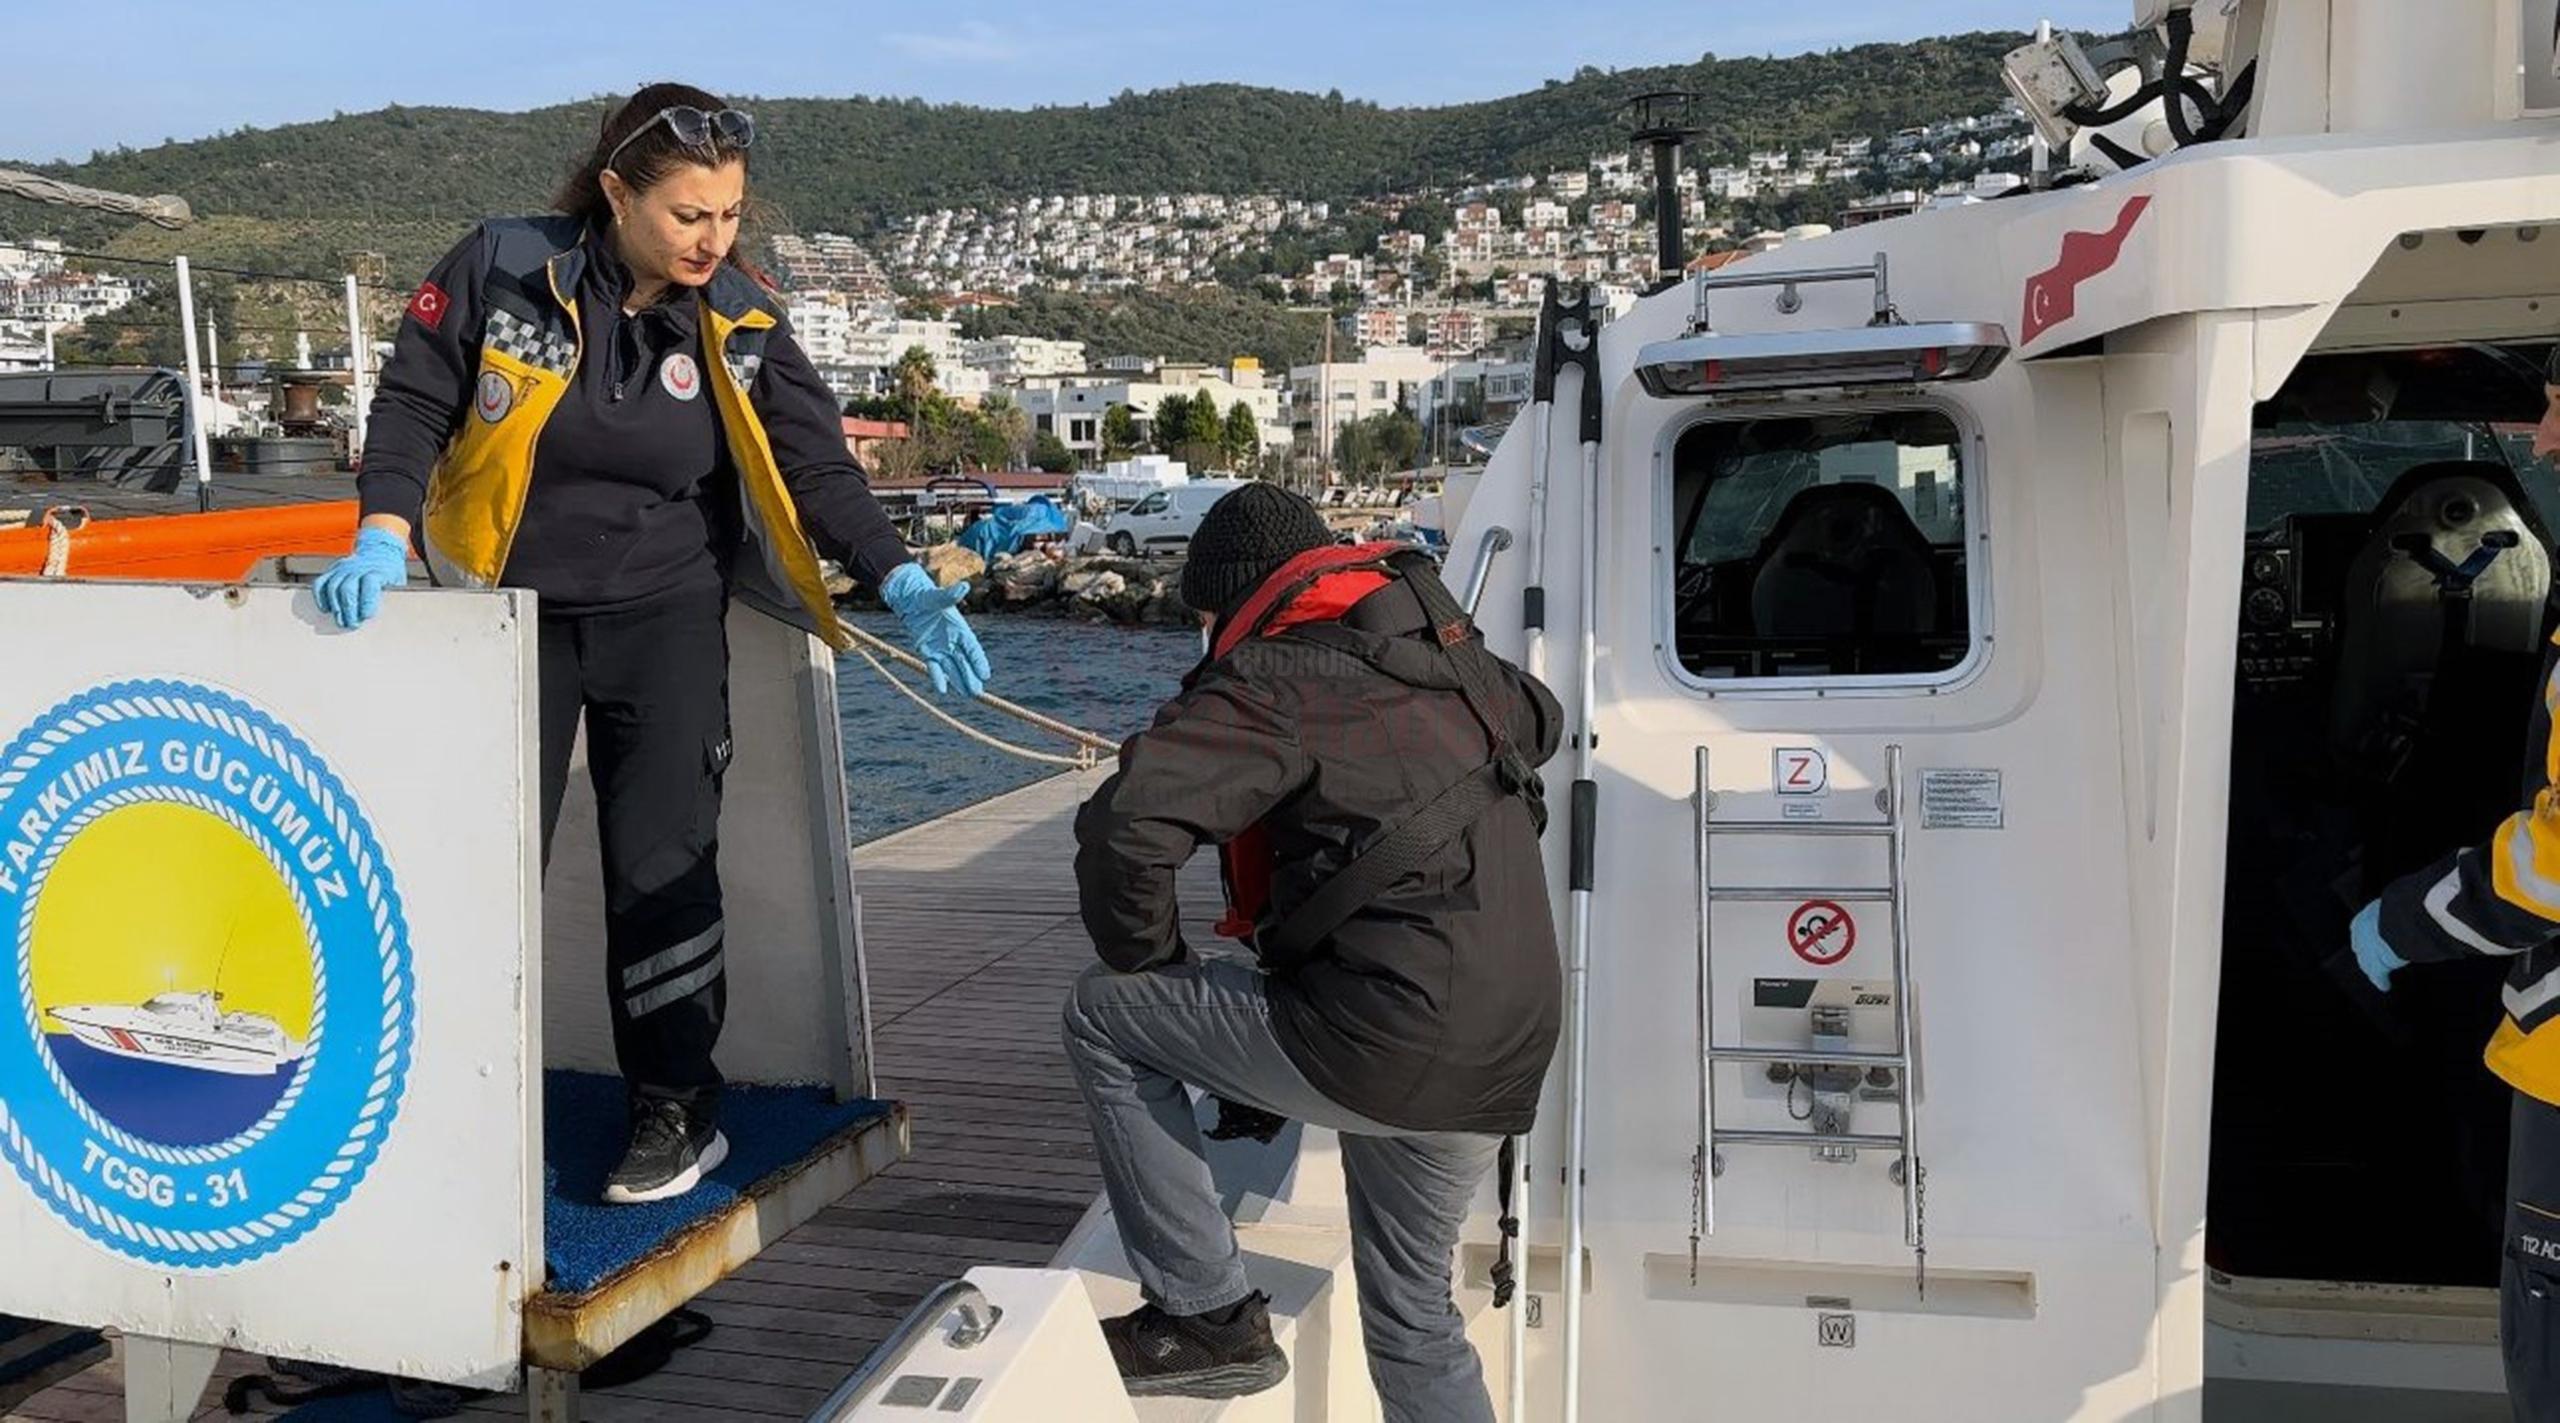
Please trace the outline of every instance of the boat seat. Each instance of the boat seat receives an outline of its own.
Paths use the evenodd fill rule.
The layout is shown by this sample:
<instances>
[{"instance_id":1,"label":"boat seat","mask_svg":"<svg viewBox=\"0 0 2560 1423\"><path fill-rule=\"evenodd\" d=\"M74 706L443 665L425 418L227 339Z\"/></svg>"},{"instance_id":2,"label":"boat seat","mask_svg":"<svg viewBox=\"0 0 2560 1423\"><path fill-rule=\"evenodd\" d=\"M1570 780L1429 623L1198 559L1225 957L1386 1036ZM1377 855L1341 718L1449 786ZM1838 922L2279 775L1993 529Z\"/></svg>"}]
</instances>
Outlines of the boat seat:
<instances>
[{"instance_id":1,"label":"boat seat","mask_svg":"<svg viewBox=\"0 0 2560 1423\"><path fill-rule=\"evenodd\" d=\"M1867 483L1837 483L1805 488L1790 500L1753 558L1750 591L1753 627L1761 637L1859 643L1913 639L1939 632L1939 577L1933 548L1893 491Z\"/></svg>"},{"instance_id":2,"label":"boat seat","mask_svg":"<svg viewBox=\"0 0 2560 1423\"><path fill-rule=\"evenodd\" d=\"M2428 724L2468 713L2437 693L2487 662L2539 666L2553 578L2549 541L2520 485L2505 465L2488 461L2445 461L2413 467L2398 479L2379 504L2371 533L2349 563L2338 605L2338 669L2331 711L2331 745L2350 768L2384 782L2395 780L2418 735L2458 734Z\"/></svg>"}]
</instances>

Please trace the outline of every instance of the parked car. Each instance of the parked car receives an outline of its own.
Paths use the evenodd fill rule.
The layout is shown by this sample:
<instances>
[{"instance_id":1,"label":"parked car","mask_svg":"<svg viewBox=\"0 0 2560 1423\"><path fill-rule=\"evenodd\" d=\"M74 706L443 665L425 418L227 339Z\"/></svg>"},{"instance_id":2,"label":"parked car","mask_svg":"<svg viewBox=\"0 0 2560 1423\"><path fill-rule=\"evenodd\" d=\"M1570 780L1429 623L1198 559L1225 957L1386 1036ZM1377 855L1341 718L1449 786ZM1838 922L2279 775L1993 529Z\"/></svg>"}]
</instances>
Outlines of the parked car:
<instances>
[{"instance_id":1,"label":"parked car","mask_svg":"<svg viewBox=\"0 0 2560 1423\"><path fill-rule=\"evenodd\" d=\"M1104 547L1123 557L1181 553L1207 512L1221 497L1248 482L1240 479L1209 479L1174 485L1146 495L1128 508L1113 515L1104 527Z\"/></svg>"}]
</instances>

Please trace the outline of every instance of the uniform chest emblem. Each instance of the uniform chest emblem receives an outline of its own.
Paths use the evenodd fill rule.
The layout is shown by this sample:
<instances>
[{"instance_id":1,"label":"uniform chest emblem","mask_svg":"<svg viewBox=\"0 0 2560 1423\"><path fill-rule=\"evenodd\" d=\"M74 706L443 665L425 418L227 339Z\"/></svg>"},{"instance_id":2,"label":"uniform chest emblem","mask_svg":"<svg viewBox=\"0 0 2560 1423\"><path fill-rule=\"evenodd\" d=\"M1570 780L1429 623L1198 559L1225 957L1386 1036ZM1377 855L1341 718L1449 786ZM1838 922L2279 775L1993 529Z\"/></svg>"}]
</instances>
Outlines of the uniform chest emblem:
<instances>
[{"instance_id":1,"label":"uniform chest emblem","mask_svg":"<svg viewBox=\"0 0 2560 1423\"><path fill-rule=\"evenodd\" d=\"M474 408L479 418L486 423L496 424L510 412L515 401L515 386L504 374L496 371L488 371L480 377L475 393Z\"/></svg>"},{"instance_id":2,"label":"uniform chest emblem","mask_svg":"<svg viewBox=\"0 0 2560 1423\"><path fill-rule=\"evenodd\" d=\"M691 401L698 397L702 385L699 365L689 354L675 353L666 357L660 366L659 379L664 389L678 400Z\"/></svg>"}]
</instances>

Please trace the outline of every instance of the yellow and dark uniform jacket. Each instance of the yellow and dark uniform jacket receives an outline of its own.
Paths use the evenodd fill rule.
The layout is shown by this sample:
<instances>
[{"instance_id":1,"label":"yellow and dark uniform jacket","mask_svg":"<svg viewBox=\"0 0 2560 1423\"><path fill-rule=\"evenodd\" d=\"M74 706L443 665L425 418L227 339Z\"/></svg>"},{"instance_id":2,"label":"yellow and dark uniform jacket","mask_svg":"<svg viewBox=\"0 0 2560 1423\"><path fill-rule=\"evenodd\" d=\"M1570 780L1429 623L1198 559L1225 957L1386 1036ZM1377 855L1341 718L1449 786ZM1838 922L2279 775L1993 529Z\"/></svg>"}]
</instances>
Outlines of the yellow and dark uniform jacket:
<instances>
[{"instance_id":1,"label":"yellow and dark uniform jacket","mask_svg":"<svg viewBox=\"0 0 2560 1423\"><path fill-rule=\"evenodd\" d=\"M592 264L613 261L576 217L544 217L487 221L440 263L409 306L375 400L359 490L364 514L390 513L407 519L437 584L462 587L508 586L511 555L527 536L528 491L565 461L544 455L542 437L565 401L579 398L581 364L594 357L579 296ZM845 447L837 407L789 336L778 301L756 281L725 265L706 286L668 299L690 302L704 360L680 366L706 389L737 489L731 586L749 604L845 645L818 564L823 553L874 585L908 555ZM617 550L597 554L609 568Z\"/></svg>"},{"instance_id":2,"label":"yellow and dark uniform jacket","mask_svg":"<svg viewBox=\"0 0 2560 1423\"><path fill-rule=\"evenodd\" d=\"M2544 1102L2560 1106L2560 741L2554 738L2555 707L2560 707L2560 652L2547 658L2542 691L2533 713L2524 786L2525 807L2504 821L2486 845L2466 849L2387 888L2381 898L2380 927L2383 941L2412 964L2484 956L2508 960L2503 999L2506 1014L2487 1047L2485 1059L2491 1070L2517 1090Z\"/></svg>"}]
</instances>

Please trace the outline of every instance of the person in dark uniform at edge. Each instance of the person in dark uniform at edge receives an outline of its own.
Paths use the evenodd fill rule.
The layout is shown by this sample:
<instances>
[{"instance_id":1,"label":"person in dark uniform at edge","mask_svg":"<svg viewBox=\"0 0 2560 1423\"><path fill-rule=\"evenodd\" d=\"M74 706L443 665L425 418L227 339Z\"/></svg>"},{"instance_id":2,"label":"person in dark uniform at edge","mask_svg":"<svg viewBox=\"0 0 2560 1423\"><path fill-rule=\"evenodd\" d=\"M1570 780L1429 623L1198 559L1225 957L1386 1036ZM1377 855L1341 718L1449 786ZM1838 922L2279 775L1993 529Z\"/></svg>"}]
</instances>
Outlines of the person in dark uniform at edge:
<instances>
[{"instance_id":1,"label":"person in dark uniform at edge","mask_svg":"<svg viewBox=\"0 0 2560 1423\"><path fill-rule=\"evenodd\" d=\"M1191 542L1179 592L1212 632L1211 651L1077 815L1081 915L1102 961L1076 984L1063 1016L1068 1059L1091 1116L1099 1166L1145 1306L1102 1327L1130 1392L1224 1398L1280 1383L1288 1369L1214 1188L1186 1083L1233 1105L1339 1131L1357 1290L1371 1378L1392 1423L1492 1423L1492 1404L1452 1296L1451 1258L1465 1215L1505 1136L1529 1127L1559 1031L1562 986L1539 838L1544 813L1533 768L1555 752L1562 713L1543 685L1493 656L1418 552L1382 560L1379 545L1340 547L1307 501L1266 484L1248 484L1213 505ZM1221 845L1231 907L1220 930L1252 943L1260 963L1195 954L1178 927L1176 872L1203 845ZM1481 774L1482 798L1438 816L1436 830L1351 897L1325 892L1354 863Z\"/></svg>"},{"instance_id":2,"label":"person in dark uniform at edge","mask_svg":"<svg viewBox=\"0 0 2560 1423\"><path fill-rule=\"evenodd\" d=\"M939 691L982 692L988 661L957 608L968 585L941 588L914 562L847 451L837 403L794 340L773 292L736 254L753 120L702 89L660 82L641 89L604 121L596 145L554 201L558 215L484 222L437 264L410 302L371 409L355 549L319 579L318 600L346 628L373 618L415 547L439 584L528 588L538 595L543 848L546 866L582 712L599 818L613 1037L632 1102L629 1146L603 1191L616 1204L662 1199L690 1190L728 1151L715 1119L722 1078L712 1059L726 1007L717 840L722 774L731 756L724 615L732 594L844 646L817 562L823 554L877 589L913 637Z\"/></svg>"},{"instance_id":3,"label":"person in dark uniform at edge","mask_svg":"<svg viewBox=\"0 0 2560 1423\"><path fill-rule=\"evenodd\" d=\"M2560 737L2555 737L2554 710L2560 706L2560 651L2546 657L2544 688L2533 712L2526 777L2530 803L2502 824L2486 845L2467 848L2388 887L2352 920L2349 945L2359 967L2378 990L2389 993L2393 974L2408 965L2486 955L2511 963L2503 993L2506 1014L2485 1050L2486 1065L2514 1090L2501 1277L2501 1338L2508 1392L2519 1423L2560 1421ZM2546 372L2546 407L2531 444L2536 459L2560 457L2560 345L2554 345Z\"/></svg>"}]
</instances>

